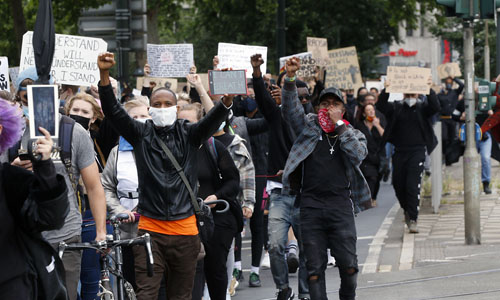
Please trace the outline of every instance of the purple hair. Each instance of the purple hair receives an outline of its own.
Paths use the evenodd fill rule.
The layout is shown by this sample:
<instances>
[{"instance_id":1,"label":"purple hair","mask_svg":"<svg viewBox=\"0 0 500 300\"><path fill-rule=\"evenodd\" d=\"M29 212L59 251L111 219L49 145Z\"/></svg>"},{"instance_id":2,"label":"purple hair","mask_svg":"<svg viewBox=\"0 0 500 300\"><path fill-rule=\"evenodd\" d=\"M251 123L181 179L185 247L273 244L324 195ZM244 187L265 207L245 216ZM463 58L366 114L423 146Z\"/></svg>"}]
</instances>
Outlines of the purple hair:
<instances>
[{"instance_id":1,"label":"purple hair","mask_svg":"<svg viewBox=\"0 0 500 300\"><path fill-rule=\"evenodd\" d=\"M21 138L22 134L22 130L24 121L19 110L16 106L11 105L11 103L1 98L0 99L0 125L2 125L3 129L0 135L0 153L2 153L7 149L11 147L17 143Z\"/></svg>"}]
</instances>

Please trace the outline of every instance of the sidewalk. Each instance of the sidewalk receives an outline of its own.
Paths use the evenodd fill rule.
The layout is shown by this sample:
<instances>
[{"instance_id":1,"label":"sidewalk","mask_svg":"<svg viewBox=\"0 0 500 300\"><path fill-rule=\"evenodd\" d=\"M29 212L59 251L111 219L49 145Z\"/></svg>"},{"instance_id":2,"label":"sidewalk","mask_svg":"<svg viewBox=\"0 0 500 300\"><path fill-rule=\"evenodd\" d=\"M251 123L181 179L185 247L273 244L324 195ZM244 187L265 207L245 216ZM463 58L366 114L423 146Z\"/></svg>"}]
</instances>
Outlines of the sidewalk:
<instances>
[{"instance_id":1,"label":"sidewalk","mask_svg":"<svg viewBox=\"0 0 500 300\"><path fill-rule=\"evenodd\" d=\"M420 234L409 234L404 222L403 212L397 203L386 217L385 226L381 226L379 239L374 239L370 249L370 254L360 273L358 281L358 299L500 299L500 198L494 189L493 195L481 194L481 245L465 246L464 235L464 212L463 197L458 192L444 197L438 214L433 214L430 208L423 207L420 212L419 221ZM453 173L459 170L459 166L453 166ZM335 296L336 292L332 291L330 295ZM491 174L496 176L497 170Z\"/></svg>"}]
</instances>

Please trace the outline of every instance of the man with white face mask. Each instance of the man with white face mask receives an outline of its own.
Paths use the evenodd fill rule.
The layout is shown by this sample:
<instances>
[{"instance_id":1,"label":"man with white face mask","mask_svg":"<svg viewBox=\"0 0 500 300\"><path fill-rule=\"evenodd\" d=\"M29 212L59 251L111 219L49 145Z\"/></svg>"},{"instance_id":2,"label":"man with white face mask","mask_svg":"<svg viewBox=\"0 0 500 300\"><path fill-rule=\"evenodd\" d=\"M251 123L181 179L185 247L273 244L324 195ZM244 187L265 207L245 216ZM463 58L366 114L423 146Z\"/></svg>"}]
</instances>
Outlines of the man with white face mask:
<instances>
[{"instance_id":1,"label":"man with white face mask","mask_svg":"<svg viewBox=\"0 0 500 300\"><path fill-rule=\"evenodd\" d=\"M426 149L430 156L430 154L437 144L437 139L432 128L431 117L440 111L440 104L434 91L431 89L426 101L419 100L419 94L404 94L404 100L392 103L388 103L389 95L384 88L379 96L376 106L386 117L388 125L385 130L384 137L384 141L390 141L395 147L395 153L392 158L393 166L393 177L392 182L399 202L405 213L405 220L410 233L418 233L417 221L420 196L420 188L421 178L424 167ZM432 86L432 79L429 77L428 86ZM385 89L391 84L387 81L385 81Z\"/></svg>"},{"instance_id":2,"label":"man with white face mask","mask_svg":"<svg viewBox=\"0 0 500 300\"><path fill-rule=\"evenodd\" d=\"M154 274L152 278L147 277L146 264L146 251L140 247L134 248L137 294L138 299L157 299L159 289L163 275L166 271L167 299L190 299L194 280L197 257L200 249L200 241L196 221L188 190L161 146L162 142L167 146L181 166L195 194L197 194L197 152L200 145L216 132L220 125L227 117L228 111L232 104L233 96L227 96L196 124L177 118L177 100L175 95L170 89L160 88L152 93L149 112L152 118L144 123L133 120L115 99L109 80L109 69L115 64L114 55L110 53L102 53L98 58L100 73L99 93L104 113L120 134L133 148L136 160L139 185L138 211L141 215L138 226L138 234L150 233L154 247Z\"/></svg>"}]
</instances>

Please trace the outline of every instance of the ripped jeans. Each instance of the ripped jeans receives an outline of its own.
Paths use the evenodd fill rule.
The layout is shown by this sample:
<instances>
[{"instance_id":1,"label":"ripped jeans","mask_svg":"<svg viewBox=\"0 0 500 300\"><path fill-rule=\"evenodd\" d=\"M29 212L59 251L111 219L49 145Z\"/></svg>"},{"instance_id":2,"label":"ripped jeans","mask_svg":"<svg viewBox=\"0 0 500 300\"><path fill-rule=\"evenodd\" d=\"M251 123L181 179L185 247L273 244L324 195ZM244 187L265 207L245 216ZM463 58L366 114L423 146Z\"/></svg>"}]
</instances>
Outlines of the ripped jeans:
<instances>
[{"instance_id":1,"label":"ripped jeans","mask_svg":"<svg viewBox=\"0 0 500 300\"><path fill-rule=\"evenodd\" d=\"M355 299L355 292L357 284L358 260L357 262L356 246L357 236L354 218L354 214L351 207L343 207L328 209L302 207L300 211L301 219L301 235L303 239L303 245L306 258L306 265L308 273L309 292L312 300L327 300L326 293L325 272L328 260L327 253L327 249L331 249L331 254L335 259L338 267L341 280L341 286L339 292L339 296L341 300L346 300Z\"/></svg>"}]
</instances>

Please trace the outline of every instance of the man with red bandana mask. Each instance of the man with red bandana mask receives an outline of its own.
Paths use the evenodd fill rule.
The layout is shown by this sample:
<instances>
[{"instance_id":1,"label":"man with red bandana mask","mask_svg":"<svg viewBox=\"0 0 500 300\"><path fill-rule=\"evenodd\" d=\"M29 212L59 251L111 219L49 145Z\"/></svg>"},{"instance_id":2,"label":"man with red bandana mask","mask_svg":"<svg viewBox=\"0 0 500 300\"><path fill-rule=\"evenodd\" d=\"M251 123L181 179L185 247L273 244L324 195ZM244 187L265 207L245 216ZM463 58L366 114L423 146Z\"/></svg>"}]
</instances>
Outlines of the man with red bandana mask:
<instances>
[{"instance_id":1,"label":"man with red bandana mask","mask_svg":"<svg viewBox=\"0 0 500 300\"><path fill-rule=\"evenodd\" d=\"M286 63L287 74L282 92L283 117L288 120L297 137L288 157L283 176L283 195L292 190L299 191L297 204L300 208L301 236L302 236L308 274L309 292L312 300L327 299L326 293L325 270L327 266L327 248L331 249L331 254L335 257L341 280L339 299L355 299L358 267L356 251L356 242L357 238L354 217L359 210L359 204L370 199L370 191L359 167L367 154L366 138L360 131L353 128L343 117L346 109L341 93L338 89L331 87L322 91L319 97L319 114L305 114L298 97L295 82L295 72L301 68L298 58L291 58Z\"/></svg>"}]
</instances>

